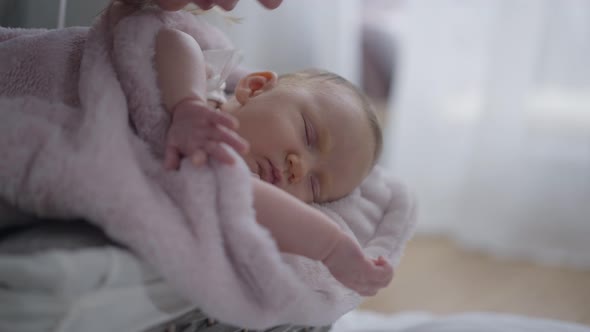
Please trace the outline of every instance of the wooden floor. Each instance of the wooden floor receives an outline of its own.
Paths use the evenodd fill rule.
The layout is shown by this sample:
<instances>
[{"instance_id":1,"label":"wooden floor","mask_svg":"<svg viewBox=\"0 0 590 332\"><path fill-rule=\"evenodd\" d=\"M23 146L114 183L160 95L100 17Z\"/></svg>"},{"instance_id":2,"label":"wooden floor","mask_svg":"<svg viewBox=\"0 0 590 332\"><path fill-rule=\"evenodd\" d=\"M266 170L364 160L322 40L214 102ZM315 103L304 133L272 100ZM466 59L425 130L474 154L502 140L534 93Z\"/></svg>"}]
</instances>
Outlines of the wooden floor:
<instances>
[{"instance_id":1,"label":"wooden floor","mask_svg":"<svg viewBox=\"0 0 590 332\"><path fill-rule=\"evenodd\" d=\"M363 309L387 313L393 313L403 311L426 311L443 314L471 311L491 311L571 321L590 325L590 271L581 271L539 266L528 263L500 261L480 254L463 251L445 239L439 238L416 237L410 242L391 286L361 305Z\"/></svg>"}]
</instances>

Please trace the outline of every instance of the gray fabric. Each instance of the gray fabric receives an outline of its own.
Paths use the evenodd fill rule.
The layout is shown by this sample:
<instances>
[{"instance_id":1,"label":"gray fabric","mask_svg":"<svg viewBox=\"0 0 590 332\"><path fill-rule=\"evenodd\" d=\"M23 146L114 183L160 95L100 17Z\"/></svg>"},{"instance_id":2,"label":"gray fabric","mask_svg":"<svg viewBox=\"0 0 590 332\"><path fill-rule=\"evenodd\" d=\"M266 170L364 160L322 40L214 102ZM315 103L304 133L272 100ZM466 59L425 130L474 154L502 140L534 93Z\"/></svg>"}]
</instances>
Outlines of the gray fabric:
<instances>
[{"instance_id":1,"label":"gray fabric","mask_svg":"<svg viewBox=\"0 0 590 332\"><path fill-rule=\"evenodd\" d=\"M58 249L71 250L109 245L117 245L106 236L101 230L94 226L81 220L64 221L38 218L34 216L23 214L16 210L11 210L11 212L2 214L0 233L0 254L30 254L47 250ZM5 208L4 212L9 211ZM0 210L2 206L0 203Z\"/></svg>"},{"instance_id":2,"label":"gray fabric","mask_svg":"<svg viewBox=\"0 0 590 332\"><path fill-rule=\"evenodd\" d=\"M198 310L194 310L171 321L154 327L145 332L230 332L241 332L246 330L237 327L219 323L211 320L204 314ZM263 331L266 332L326 332L330 330L330 326L320 327L307 327L286 325L282 325ZM256 331L247 330L251 332L255 332Z\"/></svg>"},{"instance_id":3,"label":"gray fabric","mask_svg":"<svg viewBox=\"0 0 590 332\"><path fill-rule=\"evenodd\" d=\"M107 238L100 229L92 225L81 220L55 220L44 218L40 218L23 212L11 206L2 200L0 200L0 254L30 254L46 250L57 249L73 250L77 249L110 245L114 245L114 242Z\"/></svg>"},{"instance_id":4,"label":"gray fabric","mask_svg":"<svg viewBox=\"0 0 590 332\"><path fill-rule=\"evenodd\" d=\"M51 250L67 250L78 251L89 248L117 246L110 240L97 228L80 220L72 221L61 221L41 219L37 219L31 216L26 216L27 223L16 223L3 217L2 225L12 224L11 228L5 228L0 231L0 257L14 255L30 255ZM191 310L172 319L148 329L146 332L229 332L244 331L241 328L220 323L212 320L199 310ZM266 330L268 332L323 332L328 331L330 327L305 327L284 325Z\"/></svg>"}]
</instances>

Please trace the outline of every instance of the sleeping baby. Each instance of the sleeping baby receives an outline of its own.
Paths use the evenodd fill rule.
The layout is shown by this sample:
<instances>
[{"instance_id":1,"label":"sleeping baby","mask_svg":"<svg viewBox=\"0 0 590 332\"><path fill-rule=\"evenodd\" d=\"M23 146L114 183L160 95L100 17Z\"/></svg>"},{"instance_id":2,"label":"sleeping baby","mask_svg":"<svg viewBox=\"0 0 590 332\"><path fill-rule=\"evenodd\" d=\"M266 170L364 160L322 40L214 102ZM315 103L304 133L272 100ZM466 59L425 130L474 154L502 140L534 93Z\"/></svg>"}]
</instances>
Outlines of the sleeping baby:
<instances>
[{"instance_id":1,"label":"sleeping baby","mask_svg":"<svg viewBox=\"0 0 590 332\"><path fill-rule=\"evenodd\" d=\"M388 285L393 275L392 267L383 257L373 258L366 257L358 244L327 217L309 204L329 202L344 197L355 189L369 173L378 157L382 141L380 128L374 111L367 99L353 84L335 74L319 70L308 70L279 76L269 71L250 73L239 79L232 97L225 102L207 100L208 79L212 75L199 44L193 36L174 28L162 28L156 36L154 60L163 106L170 113L171 121L167 133L163 165L171 171L178 168L182 158L189 158L197 168L211 158L229 164L237 162L227 150L228 146L240 153L252 174L254 204L257 222L267 228L281 251L321 261L342 284L364 296L373 295L380 289ZM123 4L115 3L110 9L115 24L118 19L132 11Z\"/></svg>"},{"instance_id":2,"label":"sleeping baby","mask_svg":"<svg viewBox=\"0 0 590 332\"><path fill-rule=\"evenodd\" d=\"M35 252L22 258L24 273L0 273L4 287L25 296L19 321L36 323L35 316L51 320L49 327L76 317L104 317L121 306L122 287L135 290L127 295L142 306L119 312L129 321L142 321L138 316L161 317L182 312L167 305L199 310L225 323L244 328L263 329L283 324L325 326L360 304L362 295L371 295L387 285L414 226L414 206L406 190L375 165L381 142L373 111L352 85L335 75L313 69L282 76L263 71L251 73L234 66L226 71L224 56L235 52L229 43L222 43L224 36L187 12L165 12L155 8L143 8L143 0L131 0L130 8L115 2L90 26L52 30L0 28L0 152L0 198L8 213L21 212L24 218L15 221L0 210L0 230L23 226L37 231L31 240L50 238L44 230L56 220L64 221L67 241L80 239L70 231L76 221L88 221L123 248L83 243L70 252L62 252L56 240L24 249ZM108 296L101 308L72 306L90 295L85 287L63 290L63 279L82 282ZM50 298L69 296L63 311L51 306L41 313L27 303L35 290ZM90 268L105 271L87 279L82 272ZM224 81L232 97L216 94ZM81 269L67 263L78 256ZM10 256L5 271L15 271ZM59 277L52 281L45 277L48 273ZM10 235L13 244L22 238ZM49 264L37 264L44 256Z\"/></svg>"},{"instance_id":3,"label":"sleeping baby","mask_svg":"<svg viewBox=\"0 0 590 332\"><path fill-rule=\"evenodd\" d=\"M283 252L304 256L322 262L333 276L345 286L365 296L376 294L378 290L388 285L393 275L392 266L382 257L374 258L366 257L358 243L346 234L328 217L309 204L329 202L344 197L357 187L369 173L378 157L381 145L381 131L374 111L367 99L353 84L335 74L319 70L308 70L280 76L270 71L265 71L246 74L238 80L233 94L227 102L222 98L207 99L212 72L196 37L176 28L164 27L156 34L154 60L162 106L170 115L170 124L167 130L165 146L162 156L166 168L171 172L179 167L181 159L188 158L196 168L202 165L210 158L228 164L236 163L229 150L229 146L240 154L253 175L252 184L256 221L269 230L279 249ZM115 27L120 19L141 8L115 0L108 9L110 25ZM203 40L218 32L211 26Z\"/></svg>"}]
</instances>

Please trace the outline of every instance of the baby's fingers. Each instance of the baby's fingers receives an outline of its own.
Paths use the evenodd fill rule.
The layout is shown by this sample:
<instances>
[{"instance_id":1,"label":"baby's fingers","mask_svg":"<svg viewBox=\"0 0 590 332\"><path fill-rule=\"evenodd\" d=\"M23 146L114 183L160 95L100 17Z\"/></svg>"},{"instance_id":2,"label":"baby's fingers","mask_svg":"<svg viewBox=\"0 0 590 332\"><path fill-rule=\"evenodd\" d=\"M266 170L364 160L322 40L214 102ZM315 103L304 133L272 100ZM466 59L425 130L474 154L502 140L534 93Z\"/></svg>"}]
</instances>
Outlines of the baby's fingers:
<instances>
[{"instance_id":1,"label":"baby's fingers","mask_svg":"<svg viewBox=\"0 0 590 332\"><path fill-rule=\"evenodd\" d=\"M207 159L207 154L205 151L201 150L196 150L191 157L191 162L192 162L194 166L198 167L206 163L208 158Z\"/></svg>"},{"instance_id":2,"label":"baby's fingers","mask_svg":"<svg viewBox=\"0 0 590 332\"><path fill-rule=\"evenodd\" d=\"M179 168L180 162L180 154L178 150L174 147L172 146L167 146L165 152L165 156L164 165L165 169L170 170L175 170Z\"/></svg>"},{"instance_id":3,"label":"baby's fingers","mask_svg":"<svg viewBox=\"0 0 590 332\"><path fill-rule=\"evenodd\" d=\"M369 284L382 288L387 286L391 282L394 273L393 268L387 261L379 262L379 264L374 263L371 274L369 280Z\"/></svg>"},{"instance_id":4,"label":"baby's fingers","mask_svg":"<svg viewBox=\"0 0 590 332\"><path fill-rule=\"evenodd\" d=\"M245 154L249 149L249 145L246 140L241 137L234 131L228 129L224 127L218 126L212 135L211 139L217 141L222 142L228 145L241 154Z\"/></svg>"},{"instance_id":5,"label":"baby's fingers","mask_svg":"<svg viewBox=\"0 0 590 332\"><path fill-rule=\"evenodd\" d=\"M214 125L218 125L226 127L232 130L236 130L239 126L239 122L233 115L215 110L209 108L206 114L208 121Z\"/></svg>"},{"instance_id":6,"label":"baby's fingers","mask_svg":"<svg viewBox=\"0 0 590 332\"><path fill-rule=\"evenodd\" d=\"M366 280L362 285L358 285L356 291L362 296L372 296L376 295L379 290L384 288L390 284L393 274L393 270L388 271L381 271L377 277L373 281Z\"/></svg>"},{"instance_id":7,"label":"baby's fingers","mask_svg":"<svg viewBox=\"0 0 590 332\"><path fill-rule=\"evenodd\" d=\"M214 142L210 141L205 144L205 149L208 154L215 159L222 163L229 164L234 164L235 159L229 151L223 145L218 142Z\"/></svg>"}]
</instances>

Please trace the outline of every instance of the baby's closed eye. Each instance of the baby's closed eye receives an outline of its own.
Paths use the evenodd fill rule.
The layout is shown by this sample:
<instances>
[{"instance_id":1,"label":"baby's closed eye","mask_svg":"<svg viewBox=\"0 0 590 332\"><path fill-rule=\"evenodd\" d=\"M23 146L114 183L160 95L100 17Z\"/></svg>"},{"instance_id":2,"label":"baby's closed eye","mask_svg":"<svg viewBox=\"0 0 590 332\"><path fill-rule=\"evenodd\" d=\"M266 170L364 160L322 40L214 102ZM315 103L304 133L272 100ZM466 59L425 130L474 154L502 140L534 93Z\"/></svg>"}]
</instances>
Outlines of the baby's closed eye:
<instances>
[{"instance_id":1,"label":"baby's closed eye","mask_svg":"<svg viewBox=\"0 0 590 332\"><path fill-rule=\"evenodd\" d=\"M314 202L319 202L320 198L320 182L317 176L316 176L312 174L310 177L310 189L312 196Z\"/></svg>"},{"instance_id":2,"label":"baby's closed eye","mask_svg":"<svg viewBox=\"0 0 590 332\"><path fill-rule=\"evenodd\" d=\"M310 147L315 147L317 144L317 137L316 132L311 122L306 119L305 115L302 115L303 122L304 126L304 134L306 145Z\"/></svg>"}]
</instances>

